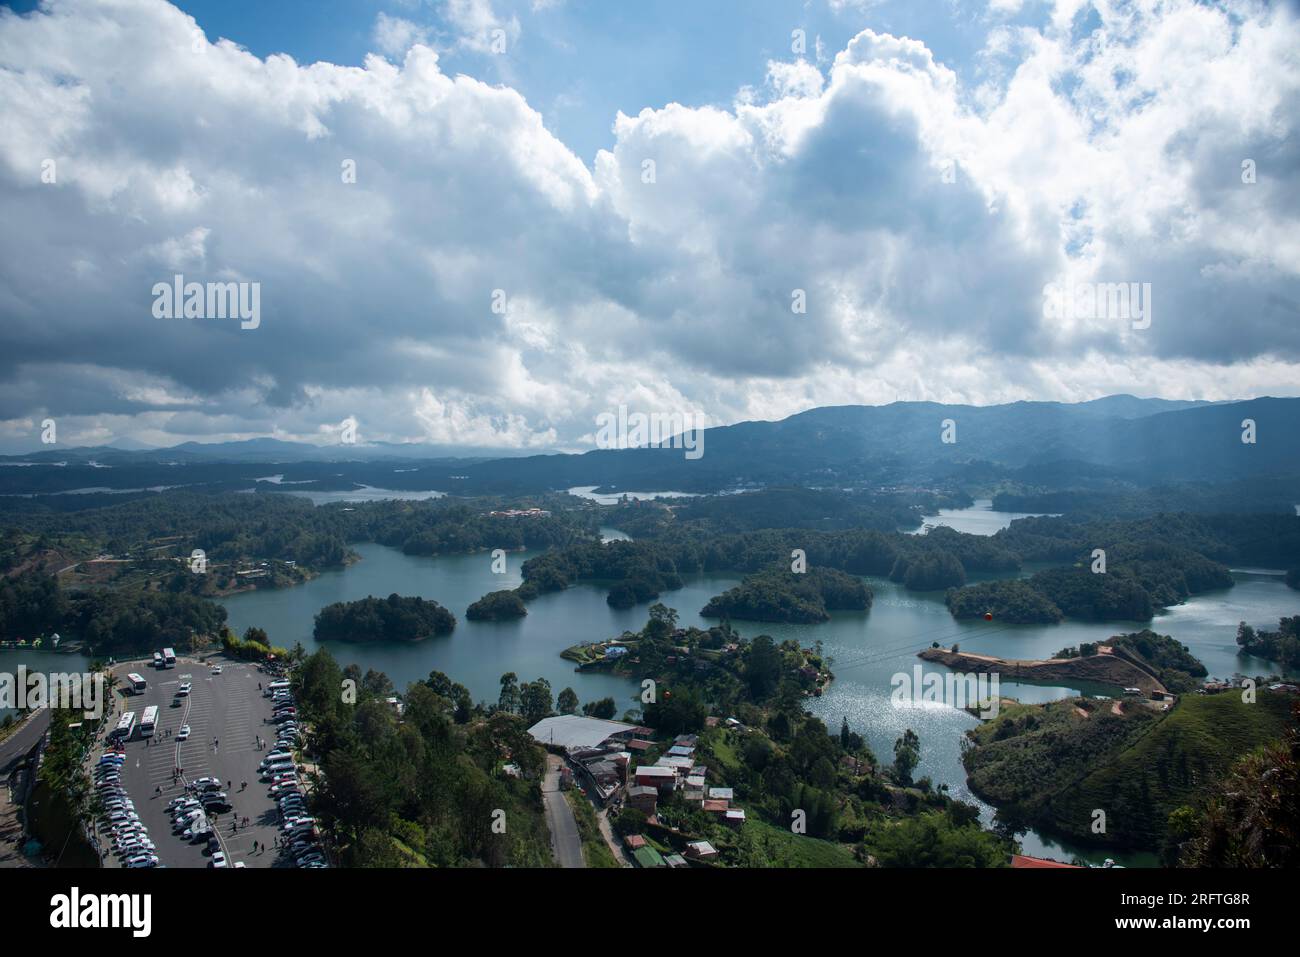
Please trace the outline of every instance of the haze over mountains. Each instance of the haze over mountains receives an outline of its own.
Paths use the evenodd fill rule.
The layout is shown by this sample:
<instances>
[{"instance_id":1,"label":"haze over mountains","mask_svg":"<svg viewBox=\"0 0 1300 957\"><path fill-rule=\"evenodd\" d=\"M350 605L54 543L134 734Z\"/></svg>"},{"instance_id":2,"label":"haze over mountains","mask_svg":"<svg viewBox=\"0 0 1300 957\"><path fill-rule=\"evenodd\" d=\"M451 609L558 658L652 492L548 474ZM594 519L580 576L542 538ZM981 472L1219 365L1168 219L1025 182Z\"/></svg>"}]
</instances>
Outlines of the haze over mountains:
<instances>
[{"instance_id":1,"label":"haze over mountains","mask_svg":"<svg viewBox=\"0 0 1300 957\"><path fill-rule=\"evenodd\" d=\"M320 446L264 439L206 445L192 442L162 450L56 449L0 460L38 464L0 470L0 487L11 495L91 488L136 489L181 485L250 486L273 470L285 480L321 488L349 488L356 484L469 493L542 491L592 485L629 490L713 491L766 485L859 486L919 485L1001 477L1069 484L1069 480L1105 478L1143 485L1188 481L1225 481L1258 477L1300 475L1300 399L1267 397L1226 403L1186 402L1118 395L1082 403L1022 402L984 407L923 402L817 408L775 422L753 421L705 430L702 457L689 460L681 448L606 449L583 453L506 457L495 451L473 457L448 455L448 447L392 444ZM1255 442L1243 442L1243 421L1253 421Z\"/></svg>"}]
</instances>

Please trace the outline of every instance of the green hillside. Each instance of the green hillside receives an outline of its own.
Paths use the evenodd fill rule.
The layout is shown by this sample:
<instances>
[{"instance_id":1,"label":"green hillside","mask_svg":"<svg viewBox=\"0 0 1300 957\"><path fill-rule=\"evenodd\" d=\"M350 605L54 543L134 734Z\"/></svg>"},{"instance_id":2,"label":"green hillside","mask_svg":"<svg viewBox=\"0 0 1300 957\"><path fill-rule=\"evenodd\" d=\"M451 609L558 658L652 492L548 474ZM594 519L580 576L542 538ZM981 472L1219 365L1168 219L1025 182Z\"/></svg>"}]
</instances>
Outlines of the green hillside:
<instances>
[{"instance_id":1,"label":"green hillside","mask_svg":"<svg viewBox=\"0 0 1300 957\"><path fill-rule=\"evenodd\" d=\"M1184 804L1195 804L1211 783L1222 777L1237 758L1264 743L1280 737L1287 724L1290 697L1261 691L1256 704L1243 703L1239 694L1185 695L1167 715L1129 706L1127 715L1113 716L1103 702L1079 699L1015 708L971 732L975 745L965 757L972 788L990 802L1013 810L1036 825L1074 839L1114 847L1159 850L1170 811ZM1106 833L1092 833L1095 809L1106 812ZM1086 719L1075 710L1079 706L1091 711Z\"/></svg>"}]
</instances>

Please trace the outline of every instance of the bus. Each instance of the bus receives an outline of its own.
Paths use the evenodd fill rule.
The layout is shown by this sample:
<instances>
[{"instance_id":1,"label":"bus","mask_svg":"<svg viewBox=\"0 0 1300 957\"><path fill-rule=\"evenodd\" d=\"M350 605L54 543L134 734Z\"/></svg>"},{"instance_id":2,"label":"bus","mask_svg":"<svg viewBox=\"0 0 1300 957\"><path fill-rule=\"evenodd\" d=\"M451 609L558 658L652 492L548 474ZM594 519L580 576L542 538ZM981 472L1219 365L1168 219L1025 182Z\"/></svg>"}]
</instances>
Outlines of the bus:
<instances>
[{"instance_id":1,"label":"bus","mask_svg":"<svg viewBox=\"0 0 1300 957\"><path fill-rule=\"evenodd\" d=\"M139 731L140 737L144 738L151 737L154 733L156 727L158 714L158 706L149 706L144 711L139 724Z\"/></svg>"},{"instance_id":2,"label":"bus","mask_svg":"<svg viewBox=\"0 0 1300 957\"><path fill-rule=\"evenodd\" d=\"M128 711L122 714L116 727L109 737L118 741L125 741L129 739L135 727L135 713L132 711Z\"/></svg>"},{"instance_id":3,"label":"bus","mask_svg":"<svg viewBox=\"0 0 1300 957\"><path fill-rule=\"evenodd\" d=\"M161 653L162 652L154 652L153 657L153 667L158 670L162 670L165 666L165 662Z\"/></svg>"},{"instance_id":4,"label":"bus","mask_svg":"<svg viewBox=\"0 0 1300 957\"><path fill-rule=\"evenodd\" d=\"M164 658L165 667L170 668L175 666L176 662L176 656L174 650L171 648L165 648L162 652L163 660Z\"/></svg>"},{"instance_id":5,"label":"bus","mask_svg":"<svg viewBox=\"0 0 1300 957\"><path fill-rule=\"evenodd\" d=\"M147 687L145 679L137 673L132 673L127 676L127 681L131 687L133 694L143 694Z\"/></svg>"}]
</instances>

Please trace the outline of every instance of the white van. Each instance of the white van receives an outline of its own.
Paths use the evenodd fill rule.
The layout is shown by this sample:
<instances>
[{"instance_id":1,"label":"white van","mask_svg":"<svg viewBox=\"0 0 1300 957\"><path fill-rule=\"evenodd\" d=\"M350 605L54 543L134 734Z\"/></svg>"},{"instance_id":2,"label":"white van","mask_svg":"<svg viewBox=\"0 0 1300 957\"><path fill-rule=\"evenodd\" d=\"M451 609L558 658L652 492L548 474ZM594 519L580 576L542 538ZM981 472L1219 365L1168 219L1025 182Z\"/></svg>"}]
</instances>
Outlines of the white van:
<instances>
[{"instance_id":1,"label":"white van","mask_svg":"<svg viewBox=\"0 0 1300 957\"><path fill-rule=\"evenodd\" d=\"M270 683L266 686L263 693L265 697L270 697L278 691L289 691L291 684L288 680L279 680Z\"/></svg>"}]
</instances>

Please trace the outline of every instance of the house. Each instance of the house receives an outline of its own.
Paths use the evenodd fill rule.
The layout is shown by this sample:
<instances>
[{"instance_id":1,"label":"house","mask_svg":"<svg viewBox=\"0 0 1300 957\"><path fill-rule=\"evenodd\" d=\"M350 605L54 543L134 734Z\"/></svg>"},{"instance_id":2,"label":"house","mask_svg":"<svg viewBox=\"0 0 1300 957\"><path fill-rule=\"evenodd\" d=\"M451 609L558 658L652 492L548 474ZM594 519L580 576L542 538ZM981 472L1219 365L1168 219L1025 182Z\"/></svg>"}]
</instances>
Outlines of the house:
<instances>
[{"instance_id":1,"label":"house","mask_svg":"<svg viewBox=\"0 0 1300 957\"><path fill-rule=\"evenodd\" d=\"M672 854L664 857L664 861L669 868L684 868L689 866L688 862L679 854Z\"/></svg>"},{"instance_id":2,"label":"house","mask_svg":"<svg viewBox=\"0 0 1300 957\"><path fill-rule=\"evenodd\" d=\"M635 835L629 835L625 837L625 844L628 849L634 851L639 848L646 846L646 838L642 835L637 834Z\"/></svg>"},{"instance_id":3,"label":"house","mask_svg":"<svg viewBox=\"0 0 1300 957\"><path fill-rule=\"evenodd\" d=\"M726 824L734 826L739 826L745 824L746 816L744 809L734 808L729 808L722 817Z\"/></svg>"},{"instance_id":4,"label":"house","mask_svg":"<svg viewBox=\"0 0 1300 957\"><path fill-rule=\"evenodd\" d=\"M643 753L656 745L653 744L655 742L634 738L625 742L624 746L630 751L639 753Z\"/></svg>"},{"instance_id":5,"label":"house","mask_svg":"<svg viewBox=\"0 0 1300 957\"><path fill-rule=\"evenodd\" d=\"M656 765L654 766L641 766L636 769L634 779L638 786L652 787L661 791L675 789L676 781L676 773L673 768Z\"/></svg>"},{"instance_id":6,"label":"house","mask_svg":"<svg viewBox=\"0 0 1300 957\"><path fill-rule=\"evenodd\" d=\"M692 734L679 734L674 740L674 745L689 747L693 749L698 743L698 735Z\"/></svg>"},{"instance_id":7,"label":"house","mask_svg":"<svg viewBox=\"0 0 1300 957\"><path fill-rule=\"evenodd\" d=\"M662 856L652 847L647 845L639 848L633 852L632 856L639 867L646 868L658 868L667 866Z\"/></svg>"},{"instance_id":8,"label":"house","mask_svg":"<svg viewBox=\"0 0 1300 957\"><path fill-rule=\"evenodd\" d=\"M667 755L675 757L690 757L696 749L692 746L680 745L674 745L667 750Z\"/></svg>"},{"instance_id":9,"label":"house","mask_svg":"<svg viewBox=\"0 0 1300 957\"><path fill-rule=\"evenodd\" d=\"M584 762L580 765L586 772L602 802L608 801L623 784L625 779L624 770L614 761L601 758Z\"/></svg>"},{"instance_id":10,"label":"house","mask_svg":"<svg viewBox=\"0 0 1300 957\"><path fill-rule=\"evenodd\" d=\"M724 800L716 800L704 799L702 808L705 812L710 813L725 814L728 809L728 802Z\"/></svg>"},{"instance_id":11,"label":"house","mask_svg":"<svg viewBox=\"0 0 1300 957\"><path fill-rule=\"evenodd\" d=\"M694 759L688 756L666 755L656 761L656 766L670 768L677 772L683 773L692 769L695 764Z\"/></svg>"},{"instance_id":12,"label":"house","mask_svg":"<svg viewBox=\"0 0 1300 957\"><path fill-rule=\"evenodd\" d=\"M655 815L659 792L657 787L650 786L635 785L627 789L627 804L649 816Z\"/></svg>"},{"instance_id":13,"label":"house","mask_svg":"<svg viewBox=\"0 0 1300 957\"><path fill-rule=\"evenodd\" d=\"M730 801L734 799L734 793L732 788L726 787L715 787L709 789L708 798L718 800Z\"/></svg>"},{"instance_id":14,"label":"house","mask_svg":"<svg viewBox=\"0 0 1300 957\"><path fill-rule=\"evenodd\" d=\"M709 841L697 841L686 844L685 855L688 858L700 860L709 860L718 857L718 852Z\"/></svg>"}]
</instances>

